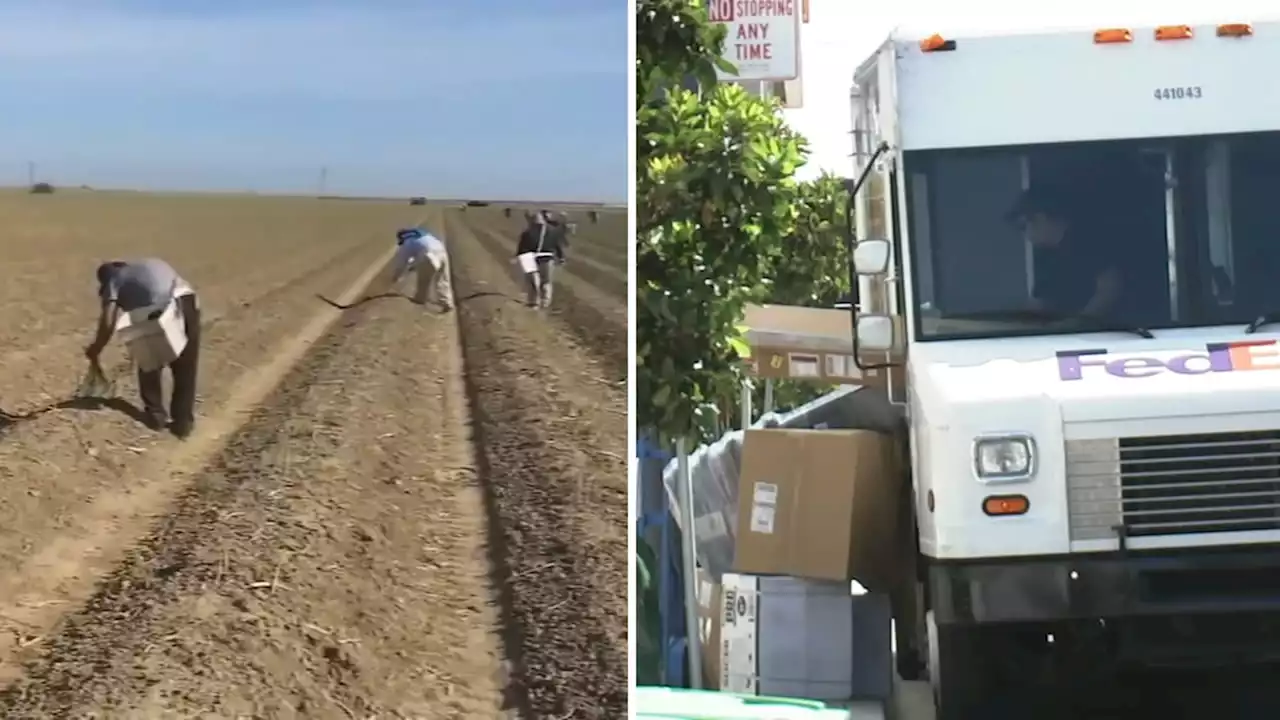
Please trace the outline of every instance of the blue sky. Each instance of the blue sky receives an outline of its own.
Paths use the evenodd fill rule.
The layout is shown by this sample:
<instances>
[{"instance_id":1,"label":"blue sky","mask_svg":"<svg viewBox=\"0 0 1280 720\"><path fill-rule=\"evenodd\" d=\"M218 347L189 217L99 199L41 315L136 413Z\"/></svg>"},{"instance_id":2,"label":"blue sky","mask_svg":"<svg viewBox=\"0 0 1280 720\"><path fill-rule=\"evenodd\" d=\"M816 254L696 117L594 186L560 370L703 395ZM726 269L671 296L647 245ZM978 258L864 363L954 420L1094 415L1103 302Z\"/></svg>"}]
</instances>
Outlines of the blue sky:
<instances>
[{"instance_id":1,"label":"blue sky","mask_svg":"<svg viewBox=\"0 0 1280 720\"><path fill-rule=\"evenodd\" d=\"M627 4L621 0L107 0L0 0L0 184L25 184L28 160L35 163L38 178L55 184L106 187L314 192L324 165L331 193L624 201L627 189Z\"/></svg>"}]
</instances>

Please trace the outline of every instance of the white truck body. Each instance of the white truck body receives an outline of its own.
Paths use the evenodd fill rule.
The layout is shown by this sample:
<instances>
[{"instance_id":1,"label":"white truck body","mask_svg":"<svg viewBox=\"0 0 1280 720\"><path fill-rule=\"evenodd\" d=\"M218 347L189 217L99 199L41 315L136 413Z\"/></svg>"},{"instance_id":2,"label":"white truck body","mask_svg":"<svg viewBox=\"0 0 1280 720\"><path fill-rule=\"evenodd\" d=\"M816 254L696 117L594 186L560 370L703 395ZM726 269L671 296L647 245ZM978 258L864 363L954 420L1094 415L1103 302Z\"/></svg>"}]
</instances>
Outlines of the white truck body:
<instances>
[{"instance_id":1,"label":"white truck body","mask_svg":"<svg viewBox=\"0 0 1280 720\"><path fill-rule=\"evenodd\" d=\"M1247 261L1233 254L1227 136L1280 131L1280 94L1271 91L1268 75L1280 66L1280 22L1254 22L1248 37L1219 37L1216 23L1193 26L1191 39L1156 41L1154 26L1131 28L1131 42L1096 44L1095 27L1064 31L953 37L943 28L898 32L856 72L854 97L856 170L882 141L890 146L873 175L893 196L879 207L859 201L857 228L891 227L895 269L884 278L859 278L864 311L901 317L905 335L905 402L908 413L921 555L938 560L1009 558L1137 549L1280 543L1280 347L1275 347L1277 324L1246 335L1247 320L1198 322L1186 312L1187 267L1182 264L1175 213L1198 212L1207 258L1232 275ZM1034 326L1004 334L992 323L934 317L931 311L944 300L942 281L969 277L974 288L950 291L954 304L1001 307L1018 283L1031 288L1034 265L1017 229L1005 226L997 211L1031 182L1027 147L1095 141L1150 141L1153 162L1167 168L1163 204L1167 215L1169 323L1150 325L1154 340L1121 331L1036 334ZM1166 528L1157 513L1136 512L1122 487L1122 447L1141 438L1166 438L1194 472L1214 472L1214 447L1257 456L1254 468L1275 482L1243 486L1243 509L1197 532L1193 506L1183 504ZM974 475L974 438L1022 433L1034 438L1034 476L1018 483L982 482ZM1019 517L987 517L982 499L1003 492L1025 494L1030 509ZM1184 497L1230 506L1226 485L1191 484ZM1190 137L1208 143L1193 163L1162 142ZM910 159L946 153L948 169L917 173ZM957 44L951 51L925 52L919 42L934 33ZM968 230L933 248L941 225L958 226L963 219ZM924 211L934 193L958 196L945 211ZM1103 349L1076 368L1059 353ZM1210 355L1207 345L1264 342ZM1143 531L1121 539L1114 527L1123 522ZM1244 23L1252 19L1225 17L1219 23Z\"/></svg>"},{"instance_id":2,"label":"white truck body","mask_svg":"<svg viewBox=\"0 0 1280 720\"><path fill-rule=\"evenodd\" d=\"M1274 430L1280 426L1280 354L1272 358L1276 372L1214 372L1189 377L1164 370L1147 377L1117 378L1098 367L1086 367L1079 381L1062 381L1056 351L1106 348L1108 361L1136 357L1164 360L1189 354L1206 355L1205 345L1240 332L1238 327L1162 332L1156 341L1095 333L1049 343L1039 338L1002 338L998 356L992 356L990 341L960 341L911 347L912 417L929 419L927 424L913 426L914 458L922 493L935 492L935 513L919 507L921 552L935 558L984 558L1119 550L1120 540L1110 528L1119 522L1119 487L1114 484L1073 493L1067 479L1070 452L1077 448L1108 460L1118 475L1117 438ZM937 458L970 458L975 436L1020 431L1035 437L1038 469L1035 479L1016 489L1028 497L1030 508L1025 516L989 519L981 510L983 497L1006 488L975 482L968 462L943 466ZM1130 537L1126 543L1133 550L1280 541L1280 530L1257 530Z\"/></svg>"},{"instance_id":3,"label":"white truck body","mask_svg":"<svg viewBox=\"0 0 1280 720\"><path fill-rule=\"evenodd\" d=\"M1094 31L1115 26L1104 23L1088 28L969 37L951 37L946 29L900 30L882 52L892 46L897 52L896 62L886 64L896 88L900 148L904 150L980 147L1075 141L1218 134L1276 130L1280 116L1280 96L1262 91L1270 85L1269 71L1280 57L1280 23L1225 17L1220 23L1251 22L1255 33L1249 38L1218 38L1215 23L1193 26L1194 38L1184 41L1156 41L1151 27L1132 27L1132 43L1094 44ZM1171 109L1169 104L1152 102L1151 89L1174 85L1203 87L1206 97ZM935 32L958 41L957 51L925 54L917 43ZM1184 22L1175 16L1168 23Z\"/></svg>"}]
</instances>

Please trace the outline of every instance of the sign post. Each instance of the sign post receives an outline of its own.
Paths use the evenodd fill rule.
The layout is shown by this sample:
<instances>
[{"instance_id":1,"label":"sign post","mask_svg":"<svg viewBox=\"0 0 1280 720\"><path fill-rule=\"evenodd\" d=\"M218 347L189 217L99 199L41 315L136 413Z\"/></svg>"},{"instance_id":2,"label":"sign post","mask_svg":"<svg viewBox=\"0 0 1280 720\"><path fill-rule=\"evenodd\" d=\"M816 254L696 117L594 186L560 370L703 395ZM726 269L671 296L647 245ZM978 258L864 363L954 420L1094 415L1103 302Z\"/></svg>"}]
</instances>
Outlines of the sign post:
<instances>
[{"instance_id":1,"label":"sign post","mask_svg":"<svg viewBox=\"0 0 1280 720\"><path fill-rule=\"evenodd\" d=\"M802 0L709 0L709 15L712 22L726 26L723 57L737 68L738 73L734 75L718 71L719 79L725 81L773 82L795 80L799 75L799 38L802 10Z\"/></svg>"}]
</instances>

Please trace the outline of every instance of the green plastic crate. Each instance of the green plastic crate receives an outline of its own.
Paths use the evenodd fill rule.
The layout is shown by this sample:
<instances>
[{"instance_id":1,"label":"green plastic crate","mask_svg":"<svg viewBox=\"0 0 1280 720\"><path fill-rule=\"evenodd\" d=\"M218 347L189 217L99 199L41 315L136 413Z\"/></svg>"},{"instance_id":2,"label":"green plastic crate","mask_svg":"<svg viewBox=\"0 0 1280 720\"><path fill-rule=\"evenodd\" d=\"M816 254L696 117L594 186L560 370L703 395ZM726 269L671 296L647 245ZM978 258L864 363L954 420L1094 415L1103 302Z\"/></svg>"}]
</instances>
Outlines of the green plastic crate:
<instances>
[{"instance_id":1,"label":"green plastic crate","mask_svg":"<svg viewBox=\"0 0 1280 720\"><path fill-rule=\"evenodd\" d=\"M767 697L721 692L662 687L641 686L636 689L635 700L638 720L851 720L849 711L828 707L825 703L809 700Z\"/></svg>"}]
</instances>

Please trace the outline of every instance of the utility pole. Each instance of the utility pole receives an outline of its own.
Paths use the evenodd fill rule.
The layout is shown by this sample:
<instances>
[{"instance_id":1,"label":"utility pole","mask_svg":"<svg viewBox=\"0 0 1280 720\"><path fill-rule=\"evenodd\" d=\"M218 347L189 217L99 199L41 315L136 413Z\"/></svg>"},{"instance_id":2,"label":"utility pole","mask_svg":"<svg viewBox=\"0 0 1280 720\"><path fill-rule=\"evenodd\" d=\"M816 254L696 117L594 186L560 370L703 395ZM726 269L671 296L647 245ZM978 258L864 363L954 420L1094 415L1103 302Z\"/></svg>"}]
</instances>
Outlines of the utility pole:
<instances>
[{"instance_id":1,"label":"utility pole","mask_svg":"<svg viewBox=\"0 0 1280 720\"><path fill-rule=\"evenodd\" d=\"M35 180L36 167L34 161L28 161L27 165L28 187L34 186Z\"/></svg>"},{"instance_id":2,"label":"utility pole","mask_svg":"<svg viewBox=\"0 0 1280 720\"><path fill-rule=\"evenodd\" d=\"M327 166L322 166L319 171L318 186L318 195L326 195L328 170Z\"/></svg>"}]
</instances>

